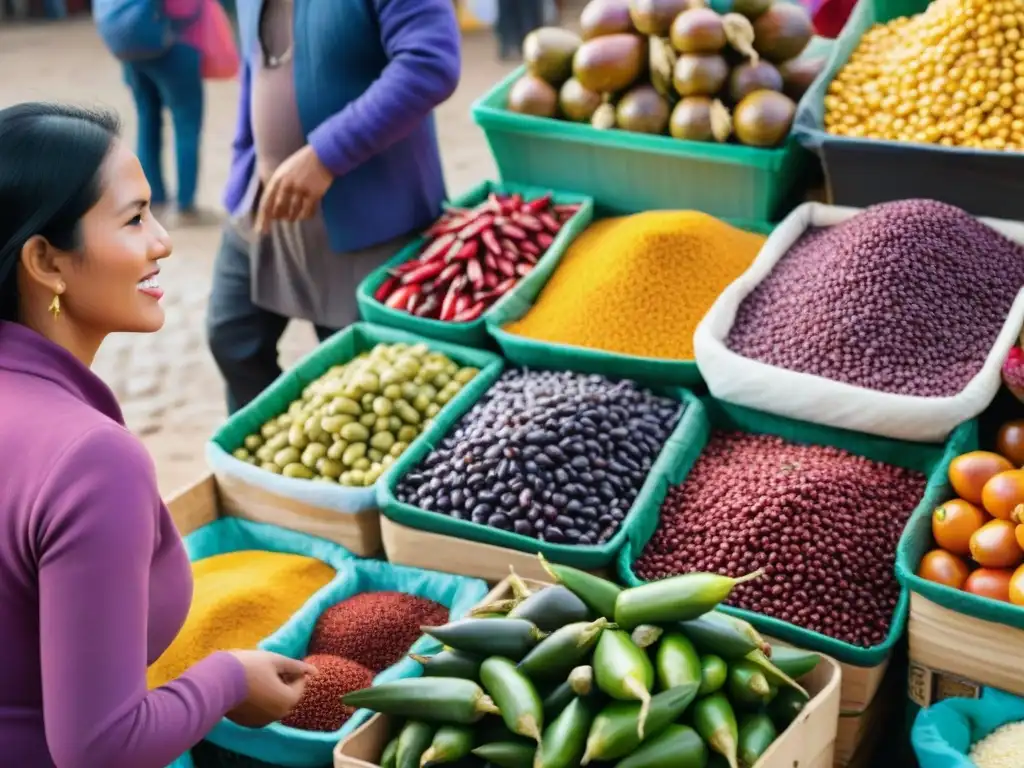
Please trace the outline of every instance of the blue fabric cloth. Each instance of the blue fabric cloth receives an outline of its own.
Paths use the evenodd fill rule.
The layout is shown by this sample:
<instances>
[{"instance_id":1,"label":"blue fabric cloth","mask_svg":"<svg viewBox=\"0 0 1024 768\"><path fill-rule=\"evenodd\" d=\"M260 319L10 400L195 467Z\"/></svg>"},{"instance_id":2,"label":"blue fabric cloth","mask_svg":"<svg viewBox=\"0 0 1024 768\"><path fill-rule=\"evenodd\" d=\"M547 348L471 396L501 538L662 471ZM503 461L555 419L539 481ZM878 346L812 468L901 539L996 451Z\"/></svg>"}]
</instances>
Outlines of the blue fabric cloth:
<instances>
[{"instance_id":1,"label":"blue fabric cloth","mask_svg":"<svg viewBox=\"0 0 1024 768\"><path fill-rule=\"evenodd\" d=\"M177 202L180 209L187 210L194 206L198 176L200 140L203 116L203 90L199 52L188 44L178 43L157 60L124 63L124 75L134 97L139 121L137 153L152 190L153 203L165 203L168 198L161 165L163 142L163 109L170 110L174 130L175 154L177 173Z\"/></svg>"},{"instance_id":2,"label":"blue fabric cloth","mask_svg":"<svg viewBox=\"0 0 1024 768\"><path fill-rule=\"evenodd\" d=\"M294 71L299 118L312 148L336 177L322 204L332 251L349 252L373 246L426 226L440 214L445 188L432 111L455 91L461 71L460 36L452 0L307 0L295 4ZM241 95L232 166L225 195L227 210L237 213L256 167L250 112L251 68L246 62L241 75ZM262 1L252 0L239 4L238 13L243 62L258 54L257 35Z\"/></svg>"},{"instance_id":3,"label":"blue fabric cloth","mask_svg":"<svg viewBox=\"0 0 1024 768\"><path fill-rule=\"evenodd\" d=\"M921 768L976 768L975 763L967 757L972 745L1003 725L1024 720L1024 699L990 688L985 688L980 699L953 698L948 699L921 710L915 719L911 735L912 744Z\"/></svg>"}]
</instances>

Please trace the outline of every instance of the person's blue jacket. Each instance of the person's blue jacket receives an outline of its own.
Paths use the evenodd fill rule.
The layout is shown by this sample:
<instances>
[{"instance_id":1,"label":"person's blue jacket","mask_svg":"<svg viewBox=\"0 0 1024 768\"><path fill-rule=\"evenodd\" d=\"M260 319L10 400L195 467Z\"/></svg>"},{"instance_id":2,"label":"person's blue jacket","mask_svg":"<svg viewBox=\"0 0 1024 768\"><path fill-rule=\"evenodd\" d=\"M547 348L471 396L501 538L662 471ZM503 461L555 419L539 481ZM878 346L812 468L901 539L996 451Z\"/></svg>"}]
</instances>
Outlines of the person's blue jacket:
<instances>
[{"instance_id":1,"label":"person's blue jacket","mask_svg":"<svg viewBox=\"0 0 1024 768\"><path fill-rule=\"evenodd\" d=\"M440 214L445 188L432 111L455 91L461 71L460 34L452 0L298 0L294 5L296 97L301 124L315 153L336 177L322 204L332 250L343 252L362 249L425 227ZM229 211L236 213L256 169L250 105L252 57L260 55L257 39L262 0L237 0L243 62L238 126L233 146L233 159L224 201Z\"/></svg>"}]
</instances>

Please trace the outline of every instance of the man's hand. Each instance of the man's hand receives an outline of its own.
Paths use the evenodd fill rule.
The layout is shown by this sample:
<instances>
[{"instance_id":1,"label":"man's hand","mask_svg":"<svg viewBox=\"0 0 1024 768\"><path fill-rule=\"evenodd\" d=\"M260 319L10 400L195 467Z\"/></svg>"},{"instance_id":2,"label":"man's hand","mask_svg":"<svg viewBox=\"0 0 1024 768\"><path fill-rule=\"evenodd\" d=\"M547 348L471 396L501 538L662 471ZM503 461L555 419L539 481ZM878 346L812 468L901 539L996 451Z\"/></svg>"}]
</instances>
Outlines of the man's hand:
<instances>
[{"instance_id":1,"label":"man's hand","mask_svg":"<svg viewBox=\"0 0 1024 768\"><path fill-rule=\"evenodd\" d=\"M256 219L256 230L264 234L268 233L273 220L289 221L307 220L313 216L321 200L335 178L318 158L312 147L307 145L293 154L279 166L265 186Z\"/></svg>"}]
</instances>

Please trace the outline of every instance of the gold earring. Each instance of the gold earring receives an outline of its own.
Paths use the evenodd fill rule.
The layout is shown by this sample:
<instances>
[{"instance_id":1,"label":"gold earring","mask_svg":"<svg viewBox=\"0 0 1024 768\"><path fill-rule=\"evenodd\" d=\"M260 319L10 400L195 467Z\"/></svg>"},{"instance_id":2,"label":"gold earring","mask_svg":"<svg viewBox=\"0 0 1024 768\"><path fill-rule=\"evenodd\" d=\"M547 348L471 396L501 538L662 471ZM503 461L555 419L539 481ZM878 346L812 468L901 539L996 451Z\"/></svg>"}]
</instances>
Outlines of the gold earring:
<instances>
[{"instance_id":1,"label":"gold earring","mask_svg":"<svg viewBox=\"0 0 1024 768\"><path fill-rule=\"evenodd\" d=\"M55 293L49 307L49 311L55 320L58 319L61 313L61 309L60 294Z\"/></svg>"}]
</instances>

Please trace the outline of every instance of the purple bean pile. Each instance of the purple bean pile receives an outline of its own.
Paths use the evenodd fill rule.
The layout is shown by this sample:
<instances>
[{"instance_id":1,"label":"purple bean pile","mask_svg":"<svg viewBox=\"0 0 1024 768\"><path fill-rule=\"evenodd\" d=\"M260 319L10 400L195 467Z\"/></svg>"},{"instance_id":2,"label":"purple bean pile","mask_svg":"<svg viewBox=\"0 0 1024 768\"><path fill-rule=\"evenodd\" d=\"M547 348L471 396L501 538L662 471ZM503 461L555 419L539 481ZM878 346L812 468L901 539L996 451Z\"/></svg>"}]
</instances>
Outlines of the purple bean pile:
<instances>
[{"instance_id":1,"label":"purple bean pile","mask_svg":"<svg viewBox=\"0 0 1024 768\"><path fill-rule=\"evenodd\" d=\"M909 200L872 206L839 226L807 231L741 305L725 345L735 353L764 363L873 390L909 396L942 397L957 395L982 367L1024 282L1024 248L954 206L929 200Z\"/></svg>"},{"instance_id":2,"label":"purple bean pile","mask_svg":"<svg viewBox=\"0 0 1024 768\"><path fill-rule=\"evenodd\" d=\"M900 592L894 573L896 547L904 526L923 495L927 480L923 474L863 458L832 447L800 445L773 436L715 431L683 484L670 488L661 509L658 527L633 567L640 579L651 581L687 572L713 572L736 577L764 567L765 576L734 588L727 604L788 622L857 646L870 647L885 641Z\"/></svg>"}]
</instances>

